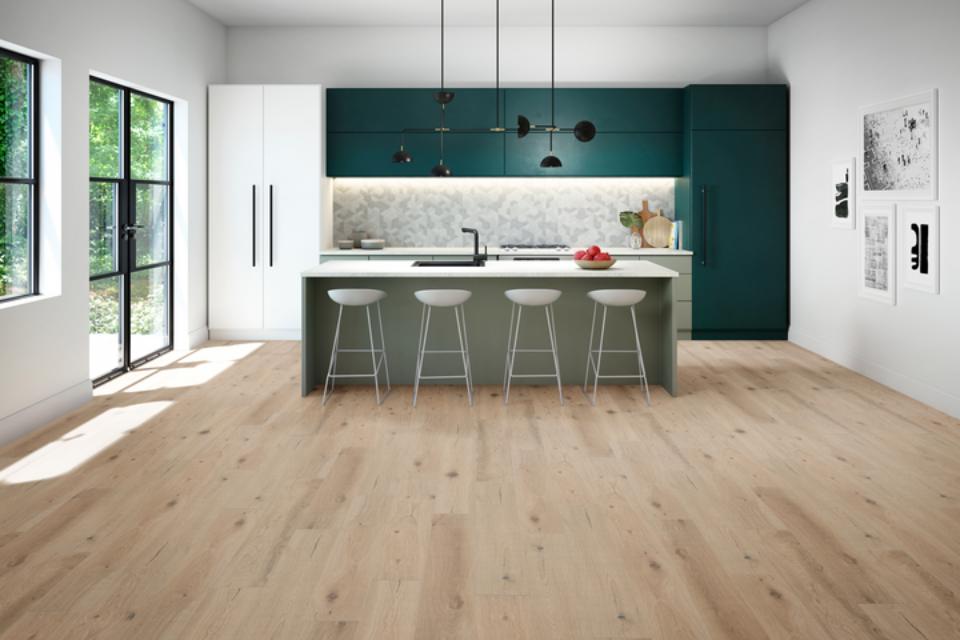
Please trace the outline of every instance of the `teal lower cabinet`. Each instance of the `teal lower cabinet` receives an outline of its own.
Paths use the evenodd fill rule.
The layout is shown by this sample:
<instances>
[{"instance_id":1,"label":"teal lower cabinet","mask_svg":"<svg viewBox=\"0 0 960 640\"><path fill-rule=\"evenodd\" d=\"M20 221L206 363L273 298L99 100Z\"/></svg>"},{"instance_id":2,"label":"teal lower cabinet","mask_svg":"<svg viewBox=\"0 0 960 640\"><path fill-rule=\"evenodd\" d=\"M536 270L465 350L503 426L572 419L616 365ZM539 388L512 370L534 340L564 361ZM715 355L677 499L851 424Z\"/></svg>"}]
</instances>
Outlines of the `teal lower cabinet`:
<instances>
[{"instance_id":1,"label":"teal lower cabinet","mask_svg":"<svg viewBox=\"0 0 960 640\"><path fill-rule=\"evenodd\" d=\"M593 140L586 143L580 142L571 134L559 134L554 136L554 152L562 161L563 167L546 169L540 167L540 160L549 153L549 135L542 133L533 133L521 139L513 135L506 136L506 176L521 176L670 177L682 176L683 145L681 133L609 133L599 132Z\"/></svg>"},{"instance_id":2,"label":"teal lower cabinet","mask_svg":"<svg viewBox=\"0 0 960 640\"><path fill-rule=\"evenodd\" d=\"M392 156L400 147L400 133L329 133L327 141L327 175L331 177L429 177L431 168L440 161L440 136L436 133L423 133L407 134L404 138L405 148L412 156L413 160L409 163L392 163ZM452 133L444 135L444 163L452 169L454 176L502 176L504 172L504 134L485 132L481 133Z\"/></svg>"},{"instance_id":3,"label":"teal lower cabinet","mask_svg":"<svg viewBox=\"0 0 960 640\"><path fill-rule=\"evenodd\" d=\"M789 321L788 296L788 265L787 132L776 130L735 131L693 131L690 136L691 169L689 201L695 258L693 264L693 339L786 339Z\"/></svg>"}]
</instances>

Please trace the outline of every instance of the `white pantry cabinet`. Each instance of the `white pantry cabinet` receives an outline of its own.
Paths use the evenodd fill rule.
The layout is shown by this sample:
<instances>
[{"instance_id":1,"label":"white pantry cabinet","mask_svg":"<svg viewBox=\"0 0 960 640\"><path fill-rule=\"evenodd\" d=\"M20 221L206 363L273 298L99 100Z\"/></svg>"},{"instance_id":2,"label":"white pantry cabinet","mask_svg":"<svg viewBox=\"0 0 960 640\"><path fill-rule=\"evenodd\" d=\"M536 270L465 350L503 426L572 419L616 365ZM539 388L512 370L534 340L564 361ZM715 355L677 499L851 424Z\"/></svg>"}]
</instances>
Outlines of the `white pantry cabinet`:
<instances>
[{"instance_id":1,"label":"white pantry cabinet","mask_svg":"<svg viewBox=\"0 0 960 640\"><path fill-rule=\"evenodd\" d=\"M300 272L316 264L320 245L321 193L321 88L317 85L216 85L209 88L209 147L208 152L209 214L209 322L211 339L300 339Z\"/></svg>"}]
</instances>

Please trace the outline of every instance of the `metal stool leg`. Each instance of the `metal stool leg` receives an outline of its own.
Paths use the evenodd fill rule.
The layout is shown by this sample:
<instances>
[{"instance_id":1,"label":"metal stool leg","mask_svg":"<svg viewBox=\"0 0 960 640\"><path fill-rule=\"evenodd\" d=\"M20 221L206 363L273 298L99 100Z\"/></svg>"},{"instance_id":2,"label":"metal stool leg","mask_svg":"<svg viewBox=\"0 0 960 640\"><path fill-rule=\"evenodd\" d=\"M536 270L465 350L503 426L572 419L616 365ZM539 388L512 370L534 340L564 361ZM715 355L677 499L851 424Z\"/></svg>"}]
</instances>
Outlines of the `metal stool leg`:
<instances>
[{"instance_id":1,"label":"metal stool leg","mask_svg":"<svg viewBox=\"0 0 960 640\"><path fill-rule=\"evenodd\" d=\"M557 337L555 331L555 320L552 305L545 306L545 313L547 324L548 332L550 339L552 355L554 362L561 407L564 405L563 391L560 372L557 345Z\"/></svg>"},{"instance_id":2,"label":"metal stool leg","mask_svg":"<svg viewBox=\"0 0 960 640\"><path fill-rule=\"evenodd\" d=\"M519 333L522 314L522 305L517 305L517 313L514 331L512 348L510 350L509 367L506 382L504 397L504 405L508 404L510 388L513 374L515 359L517 344Z\"/></svg>"},{"instance_id":3,"label":"metal stool leg","mask_svg":"<svg viewBox=\"0 0 960 640\"><path fill-rule=\"evenodd\" d=\"M373 375L375 386L376 401L378 405L382 404L382 399L380 394L379 383L378 366L372 326L372 322L370 310L370 306L368 304L365 309L366 311L371 358L373 367Z\"/></svg>"},{"instance_id":4,"label":"metal stool leg","mask_svg":"<svg viewBox=\"0 0 960 640\"><path fill-rule=\"evenodd\" d=\"M468 396L468 403L473 407L473 395L470 383L470 376L466 348L464 340L464 331L461 325L461 313L459 307L454 307L455 319L457 326L460 346L461 356L463 362L464 372L464 378Z\"/></svg>"},{"instance_id":5,"label":"metal stool leg","mask_svg":"<svg viewBox=\"0 0 960 640\"><path fill-rule=\"evenodd\" d=\"M590 336L588 346L586 367L585 368L585 374L583 386L583 393L587 392L590 368L592 363L594 337L598 303L595 302L593 309Z\"/></svg>"},{"instance_id":6,"label":"metal stool leg","mask_svg":"<svg viewBox=\"0 0 960 640\"><path fill-rule=\"evenodd\" d=\"M388 363L383 326L380 301L377 301L377 311L381 342L382 355L382 359L385 375L388 395L391 390L391 386L389 372Z\"/></svg>"},{"instance_id":7,"label":"metal stool leg","mask_svg":"<svg viewBox=\"0 0 960 640\"><path fill-rule=\"evenodd\" d=\"M642 352L639 336L638 326L635 311L635 305L630 307L630 312L633 324L637 351L639 370L641 376L644 389L647 407L651 405L649 389Z\"/></svg>"},{"instance_id":8,"label":"metal stool leg","mask_svg":"<svg viewBox=\"0 0 960 640\"><path fill-rule=\"evenodd\" d=\"M467 365L468 384L471 392L475 394L475 390L472 375L472 364L470 356L466 320L465 310L462 304L460 305L461 321L463 326L464 344L466 350L465 354Z\"/></svg>"},{"instance_id":9,"label":"metal stool leg","mask_svg":"<svg viewBox=\"0 0 960 640\"><path fill-rule=\"evenodd\" d=\"M420 345L418 351L418 355L413 397L413 406L416 406L424 357L424 353L428 334L432 309L428 305L424 305L421 320L421 336Z\"/></svg>"},{"instance_id":10,"label":"metal stool leg","mask_svg":"<svg viewBox=\"0 0 960 640\"><path fill-rule=\"evenodd\" d=\"M325 381L324 390L322 398L322 405L325 405L329 397L328 389L333 379L335 385L335 379L330 374L335 374L336 360L339 344L339 339L341 322L343 310L343 306L339 304L338 312L338 316L328 369ZM329 392L332 393L332 387Z\"/></svg>"},{"instance_id":11,"label":"metal stool leg","mask_svg":"<svg viewBox=\"0 0 960 640\"><path fill-rule=\"evenodd\" d=\"M594 387L591 400L591 404L596 405L600 371L603 349L605 333L605 327L608 309L606 305L603 305L603 310L600 337L600 341L595 366Z\"/></svg>"},{"instance_id":12,"label":"metal stool leg","mask_svg":"<svg viewBox=\"0 0 960 640\"><path fill-rule=\"evenodd\" d=\"M506 393L508 371L509 373L511 350L511 343L513 334L515 317L517 305L514 302L511 306L510 326L509 326L506 349L505 363L502 389L502 393Z\"/></svg>"}]
</instances>

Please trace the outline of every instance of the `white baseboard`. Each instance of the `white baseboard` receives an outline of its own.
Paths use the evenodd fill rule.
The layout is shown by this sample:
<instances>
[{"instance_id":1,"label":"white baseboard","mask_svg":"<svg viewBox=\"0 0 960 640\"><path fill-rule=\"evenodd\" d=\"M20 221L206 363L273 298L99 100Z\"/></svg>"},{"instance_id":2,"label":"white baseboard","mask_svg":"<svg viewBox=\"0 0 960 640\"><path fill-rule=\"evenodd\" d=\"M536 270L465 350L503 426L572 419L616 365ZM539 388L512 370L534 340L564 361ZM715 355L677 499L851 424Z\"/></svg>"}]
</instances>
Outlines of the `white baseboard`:
<instances>
[{"instance_id":1,"label":"white baseboard","mask_svg":"<svg viewBox=\"0 0 960 640\"><path fill-rule=\"evenodd\" d=\"M88 402L92 396L92 385L89 379L68 388L52 396L0 419L0 446L11 442L39 428Z\"/></svg>"},{"instance_id":2,"label":"white baseboard","mask_svg":"<svg viewBox=\"0 0 960 640\"><path fill-rule=\"evenodd\" d=\"M195 348L200 345L209 340L210 336L210 332L206 326L191 331L188 335L188 348L191 349Z\"/></svg>"},{"instance_id":3,"label":"white baseboard","mask_svg":"<svg viewBox=\"0 0 960 640\"><path fill-rule=\"evenodd\" d=\"M832 346L810 334L792 328L789 333L789 341L913 398L931 406L955 418L960 418L960 398L943 390L924 382L869 361L853 350Z\"/></svg>"},{"instance_id":4,"label":"white baseboard","mask_svg":"<svg viewBox=\"0 0 960 640\"><path fill-rule=\"evenodd\" d=\"M209 338L212 340L230 340L228 341L243 340L284 341L289 340L298 342L301 338L301 330L295 329L209 329Z\"/></svg>"}]
</instances>

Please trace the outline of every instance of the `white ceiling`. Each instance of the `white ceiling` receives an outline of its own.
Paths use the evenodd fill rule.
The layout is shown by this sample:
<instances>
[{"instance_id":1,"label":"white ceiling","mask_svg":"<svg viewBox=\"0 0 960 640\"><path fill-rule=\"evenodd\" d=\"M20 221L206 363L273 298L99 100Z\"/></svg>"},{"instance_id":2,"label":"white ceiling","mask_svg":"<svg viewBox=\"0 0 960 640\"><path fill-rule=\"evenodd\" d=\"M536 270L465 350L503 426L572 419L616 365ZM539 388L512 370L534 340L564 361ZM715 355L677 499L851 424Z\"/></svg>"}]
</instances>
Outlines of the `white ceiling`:
<instances>
[{"instance_id":1,"label":"white ceiling","mask_svg":"<svg viewBox=\"0 0 960 640\"><path fill-rule=\"evenodd\" d=\"M439 24L440 0L188 0L228 26L418 26ZM808 0L557 0L557 24L563 26L766 26L803 4ZM549 25L550 0L501 0L501 24L505 26ZM477 26L494 24L495 0L446 0L447 25L456 26Z\"/></svg>"}]
</instances>

